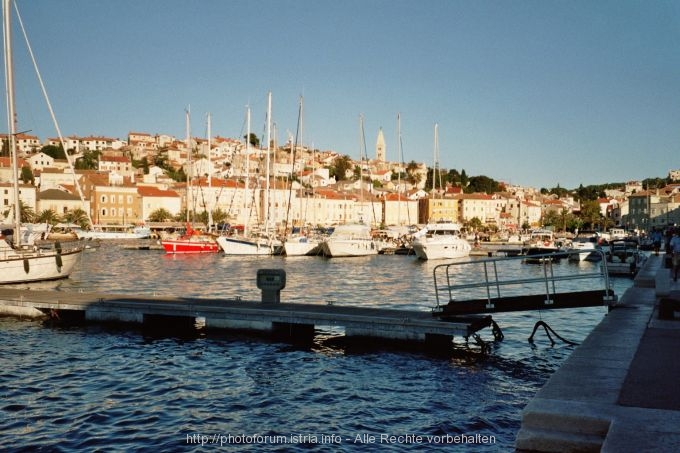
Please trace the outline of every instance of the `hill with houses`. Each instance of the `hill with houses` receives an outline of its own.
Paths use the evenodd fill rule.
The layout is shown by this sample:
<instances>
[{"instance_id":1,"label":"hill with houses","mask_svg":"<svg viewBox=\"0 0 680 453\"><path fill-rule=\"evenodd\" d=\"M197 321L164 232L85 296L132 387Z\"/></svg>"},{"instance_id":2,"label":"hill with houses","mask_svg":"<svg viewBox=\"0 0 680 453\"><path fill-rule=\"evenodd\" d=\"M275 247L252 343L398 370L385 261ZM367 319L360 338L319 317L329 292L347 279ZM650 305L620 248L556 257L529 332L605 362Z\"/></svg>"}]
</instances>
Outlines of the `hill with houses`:
<instances>
[{"instance_id":1,"label":"hill with houses","mask_svg":"<svg viewBox=\"0 0 680 453\"><path fill-rule=\"evenodd\" d=\"M51 137L44 144L35 136L20 133L17 138L21 170L20 200L37 221L60 218L80 209L89 214L93 222L99 224L139 224L153 220L185 220L187 204L203 219L209 210L215 222L234 224L259 223L268 218L281 227L308 225L327 226L361 221L378 227L419 224L440 220L453 220L476 230L512 231L550 225L557 229L624 227L631 230L646 230L680 222L680 170L671 170L667 178L654 180L655 184L636 181L607 185L608 189L592 191L529 188L497 182L483 176L468 178L464 172L437 170L437 175L423 163L387 162L379 134L374 158L357 161L332 151L319 151L290 143L271 147L272 151L231 138L214 137L210 139L192 138L190 143L170 136L130 132L126 141L103 137L66 137L63 143ZM13 178L8 157L0 157L0 187L4 188L2 217L11 216L10 184ZM45 150L68 149L68 159L55 156Z\"/></svg>"}]
</instances>

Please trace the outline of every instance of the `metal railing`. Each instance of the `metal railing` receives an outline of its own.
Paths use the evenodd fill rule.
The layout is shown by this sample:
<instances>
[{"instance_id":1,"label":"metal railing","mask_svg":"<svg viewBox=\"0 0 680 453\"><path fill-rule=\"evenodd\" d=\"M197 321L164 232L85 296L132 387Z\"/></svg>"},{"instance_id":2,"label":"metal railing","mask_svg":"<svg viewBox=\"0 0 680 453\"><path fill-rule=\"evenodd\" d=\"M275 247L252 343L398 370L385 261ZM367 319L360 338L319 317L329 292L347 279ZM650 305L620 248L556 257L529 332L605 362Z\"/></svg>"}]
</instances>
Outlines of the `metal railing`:
<instances>
[{"instance_id":1,"label":"metal railing","mask_svg":"<svg viewBox=\"0 0 680 453\"><path fill-rule=\"evenodd\" d=\"M580 280L591 282L591 289L595 289L596 279L601 281L600 289L604 290L603 303L614 304L616 300L610 281L605 251L597 250L571 250L563 252L491 258L456 262L437 265L433 270L433 274L437 304L432 311L440 311L443 305L461 300L466 296L473 299L487 299L486 309L494 309L494 300L504 297L535 293L544 294L546 306L552 303L551 296L564 289L562 283ZM589 253L598 263L589 263L592 271L585 271L579 267L560 266L560 272L556 274L554 263L562 259L568 259L568 255L580 255ZM512 261L529 261L539 264L533 265L527 264L527 269L531 269L534 276L518 278L514 276L505 278L504 271ZM445 295L449 296L442 305L439 299ZM581 284L578 289L585 289ZM474 267L478 272L471 271ZM573 272L574 268L580 272Z\"/></svg>"}]
</instances>

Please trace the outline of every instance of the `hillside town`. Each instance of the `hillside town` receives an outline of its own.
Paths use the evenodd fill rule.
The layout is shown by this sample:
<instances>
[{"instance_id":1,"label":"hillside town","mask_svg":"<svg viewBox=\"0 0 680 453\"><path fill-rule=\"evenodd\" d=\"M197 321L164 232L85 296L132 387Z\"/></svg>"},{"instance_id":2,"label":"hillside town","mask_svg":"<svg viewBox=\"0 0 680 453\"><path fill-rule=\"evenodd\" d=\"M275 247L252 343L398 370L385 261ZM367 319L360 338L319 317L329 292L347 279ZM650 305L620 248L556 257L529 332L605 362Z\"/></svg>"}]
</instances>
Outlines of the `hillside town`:
<instances>
[{"instance_id":1,"label":"hillside town","mask_svg":"<svg viewBox=\"0 0 680 453\"><path fill-rule=\"evenodd\" d=\"M68 159L55 158L41 151L46 147L60 147L63 143L56 137L43 142L33 135L17 134L21 173L20 198L26 212L33 212L33 221L55 218L62 220L69 213L82 209L95 225L141 225L152 221L184 221L193 214L197 219L209 212L213 221L233 225L262 224L265 220L279 228L307 226L328 226L361 221L377 228L418 224L449 219L473 230L507 233L545 226L546 220L581 212L581 202L568 193L560 195L537 189L499 183L501 190L491 193L469 193L458 185L448 183L438 186L425 163L388 162L384 136L381 129L376 136L374 156L355 160L333 151L320 151L296 144L291 140L282 146L261 146L256 137L247 145L244 140L220 137L180 139L167 135L130 132L126 140L103 137L65 137L63 145L68 151ZM639 181L631 181L597 199L602 228L617 226L630 230L645 231L680 222L680 170L670 170L665 186L648 189ZM9 157L0 157L0 185L3 189L2 212L5 224L12 219L11 183L13 179ZM88 156L96 158L95 169L75 169L73 163ZM5 144L7 134L0 136Z\"/></svg>"}]
</instances>

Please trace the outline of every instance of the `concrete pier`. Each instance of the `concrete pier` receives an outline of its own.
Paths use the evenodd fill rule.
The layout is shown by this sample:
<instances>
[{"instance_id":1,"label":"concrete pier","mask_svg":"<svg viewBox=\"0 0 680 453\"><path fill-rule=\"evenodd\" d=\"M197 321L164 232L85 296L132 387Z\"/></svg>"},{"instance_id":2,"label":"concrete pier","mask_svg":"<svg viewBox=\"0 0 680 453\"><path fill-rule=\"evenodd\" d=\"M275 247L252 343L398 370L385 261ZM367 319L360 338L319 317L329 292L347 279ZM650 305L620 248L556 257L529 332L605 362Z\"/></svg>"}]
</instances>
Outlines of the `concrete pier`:
<instances>
[{"instance_id":1,"label":"concrete pier","mask_svg":"<svg viewBox=\"0 0 680 453\"><path fill-rule=\"evenodd\" d=\"M651 257L635 279L634 286L627 291L620 300L617 308L613 309L549 380L523 410L521 427L516 440L516 450L521 451L544 452L610 452L677 451L680 447L680 326L680 305L671 304L670 319L659 319L659 304L680 300L680 284L671 281L670 271L663 266L664 255Z\"/></svg>"},{"instance_id":2,"label":"concrete pier","mask_svg":"<svg viewBox=\"0 0 680 453\"><path fill-rule=\"evenodd\" d=\"M0 287L0 314L33 317L47 316L52 318L80 322L103 322L149 324L162 324L171 329L175 325L178 329L199 323L205 329L247 330L273 333L280 338L282 333L288 332L291 337L313 336L316 326L344 327L346 337L368 337L412 343L430 344L440 349L445 344L452 348L454 337L467 338L482 329L493 324L490 316L474 316L462 317L448 322L435 319L429 311L398 310L351 306L284 303L266 303L253 301L130 296L132 295L23 290Z\"/></svg>"}]
</instances>

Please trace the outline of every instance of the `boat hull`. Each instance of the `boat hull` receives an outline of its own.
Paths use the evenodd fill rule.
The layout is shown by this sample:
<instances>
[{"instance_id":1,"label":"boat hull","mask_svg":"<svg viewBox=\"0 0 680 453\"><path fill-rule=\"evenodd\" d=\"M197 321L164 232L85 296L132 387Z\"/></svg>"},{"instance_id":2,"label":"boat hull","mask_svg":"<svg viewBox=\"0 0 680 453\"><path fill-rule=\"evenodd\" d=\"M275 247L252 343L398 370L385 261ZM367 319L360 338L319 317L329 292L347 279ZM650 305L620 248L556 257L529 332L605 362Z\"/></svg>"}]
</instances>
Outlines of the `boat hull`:
<instances>
[{"instance_id":1,"label":"boat hull","mask_svg":"<svg viewBox=\"0 0 680 453\"><path fill-rule=\"evenodd\" d=\"M244 238L222 236L216 239L220 249L227 255L271 255L276 253L280 247L275 244L271 244L265 240L252 240Z\"/></svg>"},{"instance_id":2,"label":"boat hull","mask_svg":"<svg viewBox=\"0 0 680 453\"><path fill-rule=\"evenodd\" d=\"M161 244L166 253L171 254L190 254L213 253L219 252L219 245L214 240L192 239L167 239L161 241Z\"/></svg>"},{"instance_id":3,"label":"boat hull","mask_svg":"<svg viewBox=\"0 0 680 453\"><path fill-rule=\"evenodd\" d=\"M62 253L52 250L45 251L39 250L32 252L3 252L2 259L0 259L0 284L13 284L55 280L67 278L70 276L82 253L82 249L75 249L70 251L65 251Z\"/></svg>"},{"instance_id":4,"label":"boat hull","mask_svg":"<svg viewBox=\"0 0 680 453\"><path fill-rule=\"evenodd\" d=\"M419 259L426 260L452 259L468 257L471 251L471 247L467 240L457 237L440 239L436 238L424 238L414 241L413 246L413 251Z\"/></svg>"},{"instance_id":5,"label":"boat hull","mask_svg":"<svg viewBox=\"0 0 680 453\"><path fill-rule=\"evenodd\" d=\"M318 241L312 240L306 239L308 240L297 239L299 240L291 239L285 241L283 247L283 253L287 256L297 256L316 255L321 253L321 245Z\"/></svg>"},{"instance_id":6,"label":"boat hull","mask_svg":"<svg viewBox=\"0 0 680 453\"><path fill-rule=\"evenodd\" d=\"M371 240L356 239L338 240L330 239L322 243L322 251L325 256L330 257L352 257L376 255L378 254L378 248L375 243Z\"/></svg>"}]
</instances>

